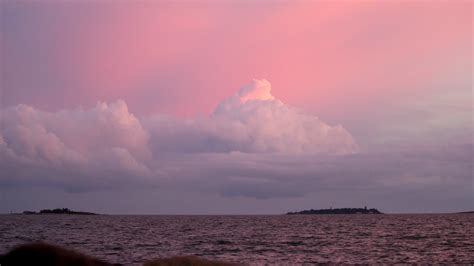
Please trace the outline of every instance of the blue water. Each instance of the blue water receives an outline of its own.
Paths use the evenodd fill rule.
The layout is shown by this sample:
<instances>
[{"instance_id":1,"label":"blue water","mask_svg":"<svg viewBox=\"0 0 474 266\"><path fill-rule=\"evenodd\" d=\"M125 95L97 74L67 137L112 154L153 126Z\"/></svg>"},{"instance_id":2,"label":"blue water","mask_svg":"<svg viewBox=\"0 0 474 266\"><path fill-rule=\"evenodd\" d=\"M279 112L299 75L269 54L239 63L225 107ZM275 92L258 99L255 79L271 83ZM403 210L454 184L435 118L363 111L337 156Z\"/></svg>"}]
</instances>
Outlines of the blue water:
<instances>
[{"instance_id":1,"label":"blue water","mask_svg":"<svg viewBox=\"0 0 474 266\"><path fill-rule=\"evenodd\" d=\"M335 215L315 216L287 215L263 216L120 216L110 215L88 216L64 215L0 215L0 253L4 253L16 245L33 241L42 241L68 247L115 263L140 264L149 259L181 255L195 255L207 258L246 264L295 264L319 262L352 263L413 263L417 262L432 263L474 263L474 214L431 214L429 215Z\"/></svg>"}]
</instances>

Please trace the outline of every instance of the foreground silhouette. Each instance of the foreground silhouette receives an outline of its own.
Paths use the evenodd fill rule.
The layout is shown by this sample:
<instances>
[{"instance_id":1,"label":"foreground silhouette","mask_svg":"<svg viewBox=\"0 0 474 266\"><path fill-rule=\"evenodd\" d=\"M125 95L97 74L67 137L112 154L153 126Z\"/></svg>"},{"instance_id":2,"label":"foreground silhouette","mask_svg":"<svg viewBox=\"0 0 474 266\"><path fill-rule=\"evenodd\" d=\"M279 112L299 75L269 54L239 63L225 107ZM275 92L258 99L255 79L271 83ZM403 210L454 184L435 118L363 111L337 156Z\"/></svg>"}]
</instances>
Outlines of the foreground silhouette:
<instances>
[{"instance_id":1,"label":"foreground silhouette","mask_svg":"<svg viewBox=\"0 0 474 266\"><path fill-rule=\"evenodd\" d=\"M77 266L105 266L114 265L92 257L87 256L75 251L52 245L43 243L34 243L30 244L22 245L15 248L6 254L0 257L0 266L19 265L39 265L50 266L56 265L60 266L64 265Z\"/></svg>"},{"instance_id":2,"label":"foreground silhouette","mask_svg":"<svg viewBox=\"0 0 474 266\"><path fill-rule=\"evenodd\" d=\"M114 264L95 258L83 254L76 251L45 243L33 243L31 244L19 245L6 254L0 256L0 266L25 266L30 265L53 266L103 266L122 265L120 264ZM178 266L182 265L193 266L229 266L234 264L203 259L195 256L182 256L184 257L161 258L148 261L143 264L145 266Z\"/></svg>"}]
</instances>

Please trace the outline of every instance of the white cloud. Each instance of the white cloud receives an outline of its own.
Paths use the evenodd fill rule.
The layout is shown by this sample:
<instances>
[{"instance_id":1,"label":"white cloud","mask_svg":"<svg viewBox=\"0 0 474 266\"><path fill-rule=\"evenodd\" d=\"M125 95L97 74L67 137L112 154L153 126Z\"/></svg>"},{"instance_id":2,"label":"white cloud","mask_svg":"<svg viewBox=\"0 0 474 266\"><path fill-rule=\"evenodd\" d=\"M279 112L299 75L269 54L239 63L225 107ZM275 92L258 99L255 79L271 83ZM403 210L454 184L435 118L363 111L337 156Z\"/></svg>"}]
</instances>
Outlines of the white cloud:
<instances>
[{"instance_id":1,"label":"white cloud","mask_svg":"<svg viewBox=\"0 0 474 266\"><path fill-rule=\"evenodd\" d=\"M237 93L222 102L209 117L183 120L166 116L158 116L138 118L129 112L125 102L119 101L110 104L100 103L88 110L79 109L45 112L26 105L20 105L2 110L2 122L0 126L0 181L4 184L50 184L64 188L69 191L80 191L121 186L170 186L211 191L227 196L237 196L261 198L295 197L323 189L371 186L376 187L402 185L415 177L425 185L465 182L472 171L472 144L461 143L455 148L441 148L431 151L421 147L392 147L390 153L374 154L357 154L357 145L351 135L341 126L329 126L315 116L307 114L285 104L271 95L271 87L268 81L254 80L252 84L244 87ZM444 156L447 150L453 151L450 155ZM413 153L418 150L427 152L421 154Z\"/></svg>"},{"instance_id":2,"label":"white cloud","mask_svg":"<svg viewBox=\"0 0 474 266\"><path fill-rule=\"evenodd\" d=\"M271 93L271 83L265 79L260 80L254 79L251 83L244 86L233 96L221 102L217 108L216 112L221 112L232 109L246 103L248 101L270 101L275 100L274 96Z\"/></svg>"},{"instance_id":3,"label":"white cloud","mask_svg":"<svg viewBox=\"0 0 474 266\"><path fill-rule=\"evenodd\" d=\"M73 178L84 187L107 186L102 180L127 180L132 183L140 178L157 179L170 175L157 162L167 153L177 154L198 153L223 153L240 152L247 153L312 154L327 155L355 153L358 147L351 135L341 126L329 126L314 116L305 114L294 108L286 105L272 96L270 83L265 80L255 80L250 84L245 86L235 95L223 101L209 117L184 120L159 115L151 117L138 118L130 113L125 102L120 100L109 104L100 102L88 111L81 108L51 112L42 111L26 105L19 105L2 110L2 119L0 127L0 150L2 169L0 179L31 179L48 181L70 186Z\"/></svg>"},{"instance_id":4,"label":"white cloud","mask_svg":"<svg viewBox=\"0 0 474 266\"><path fill-rule=\"evenodd\" d=\"M78 166L86 168L102 167L106 166L125 170L146 172L146 165L151 159L151 152L148 147L148 133L141 125L138 119L128 112L126 104L121 100L111 104L98 103L96 107L86 111L80 109L59 111L54 113L41 111L26 105L20 105L3 110L2 121L0 132L1 139L0 146L2 157L14 160L55 167Z\"/></svg>"},{"instance_id":5,"label":"white cloud","mask_svg":"<svg viewBox=\"0 0 474 266\"><path fill-rule=\"evenodd\" d=\"M209 118L192 119L184 121L178 121L172 118L160 116L144 119L144 124L150 129L153 146L158 150L188 152L226 152L237 151L249 153L306 153L329 154L348 154L357 152L358 148L356 142L349 132L341 126L330 126L313 115L306 114L293 107L286 105L271 94L271 84L266 80L255 80L250 84L245 86L235 95L221 102Z\"/></svg>"}]
</instances>

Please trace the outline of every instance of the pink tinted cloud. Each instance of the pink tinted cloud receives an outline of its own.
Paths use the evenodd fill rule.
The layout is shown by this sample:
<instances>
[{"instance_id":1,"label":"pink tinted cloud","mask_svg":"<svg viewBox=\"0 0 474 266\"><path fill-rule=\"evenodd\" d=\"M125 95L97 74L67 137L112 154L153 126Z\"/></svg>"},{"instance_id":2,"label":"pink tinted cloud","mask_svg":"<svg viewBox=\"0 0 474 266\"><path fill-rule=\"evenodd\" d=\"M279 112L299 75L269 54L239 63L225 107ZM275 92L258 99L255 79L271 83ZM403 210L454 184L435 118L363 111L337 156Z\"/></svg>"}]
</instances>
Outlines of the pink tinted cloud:
<instances>
[{"instance_id":1,"label":"pink tinted cloud","mask_svg":"<svg viewBox=\"0 0 474 266\"><path fill-rule=\"evenodd\" d=\"M26 180L31 184L49 183L66 185L68 189L100 188L113 186L108 182L117 183L142 184L149 182L156 184L173 177L166 165L158 162L163 158L170 156L186 156L190 154L229 154L233 153L260 154L277 154L296 155L300 154L328 156L353 154L358 152L358 147L352 136L341 126L330 126L313 115L306 114L274 98L271 94L271 84L265 80L255 80L250 84L245 86L236 94L223 101L211 116L193 119L180 119L161 115L138 118L129 111L125 102L120 100L110 104L100 102L93 108L85 110L81 108L60 110L56 112L43 111L27 105L20 105L0 109L2 116L0 128L0 183L21 183Z\"/></svg>"},{"instance_id":2,"label":"pink tinted cloud","mask_svg":"<svg viewBox=\"0 0 474 266\"><path fill-rule=\"evenodd\" d=\"M322 154L350 154L358 151L357 145L351 134L341 126L330 126L314 116L303 113L295 108L285 104L271 95L271 84L265 80L255 80L250 84L245 86L236 94L223 101L211 116L193 119L178 119L161 115L138 118L129 111L126 103L120 100L110 104L100 102L93 108L85 110L81 108L60 110L56 112L42 111L24 104L2 109L2 123L0 127L0 155L11 160L28 161L55 166L74 164L89 166L102 165L109 167L122 167L143 170L161 153L178 152L226 153L231 152L295 154L299 153Z\"/></svg>"},{"instance_id":3,"label":"pink tinted cloud","mask_svg":"<svg viewBox=\"0 0 474 266\"><path fill-rule=\"evenodd\" d=\"M253 82L241 88L239 92L221 102L211 116L182 120L160 115L144 119L144 126L150 129L152 146L154 150L167 152L171 151L188 152L217 152L224 153L231 152L297 154L304 153L314 154L337 155L357 153L359 149L356 141L348 131L340 125L333 126L329 125L315 116L288 105L277 99L271 93L271 85L269 81L255 79Z\"/></svg>"}]
</instances>

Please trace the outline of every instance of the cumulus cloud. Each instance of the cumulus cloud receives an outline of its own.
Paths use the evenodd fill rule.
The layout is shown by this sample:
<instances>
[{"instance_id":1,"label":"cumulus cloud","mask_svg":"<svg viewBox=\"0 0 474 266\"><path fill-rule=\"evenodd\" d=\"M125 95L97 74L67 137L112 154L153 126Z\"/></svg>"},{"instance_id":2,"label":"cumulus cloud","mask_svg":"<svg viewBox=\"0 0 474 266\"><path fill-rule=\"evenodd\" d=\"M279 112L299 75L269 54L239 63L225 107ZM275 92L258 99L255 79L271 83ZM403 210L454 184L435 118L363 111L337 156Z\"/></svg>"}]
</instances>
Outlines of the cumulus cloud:
<instances>
[{"instance_id":1,"label":"cumulus cloud","mask_svg":"<svg viewBox=\"0 0 474 266\"><path fill-rule=\"evenodd\" d=\"M34 157L49 160L58 159L60 153L72 153L79 158L95 155L99 152L113 148L123 148L130 152L134 157L143 160L150 157L150 152L147 146L149 136L147 132L141 125L138 119L128 111L127 105L122 100L111 104L103 103L98 103L96 107L89 110L76 109L72 110L64 110L57 112L45 112L26 105L20 105L4 110L2 126L2 134L5 143L19 155L30 158Z\"/></svg>"},{"instance_id":2,"label":"cumulus cloud","mask_svg":"<svg viewBox=\"0 0 474 266\"><path fill-rule=\"evenodd\" d=\"M264 79L261 80L255 79L251 83L243 86L236 94L220 103L217 108L216 112L228 111L243 104L244 104L248 101L270 101L275 100L274 96L271 93L271 84L268 80Z\"/></svg>"},{"instance_id":3,"label":"cumulus cloud","mask_svg":"<svg viewBox=\"0 0 474 266\"><path fill-rule=\"evenodd\" d=\"M2 110L2 122L0 128L0 149L3 165L2 179L20 176L19 168L28 169L37 169L32 172L24 171L23 178L28 179L28 175L37 176L44 172L45 179L55 179L51 176L65 175L55 181L70 182L67 172L74 171L74 175L90 181L94 179L115 177L138 176L158 177L167 175L156 164L158 158L166 153L227 153L231 152L296 154L301 153L324 154L349 154L357 151L357 146L351 135L341 126L329 126L313 115L305 114L294 108L286 105L272 95L270 82L263 80L255 80L221 103L209 117L184 120L160 115L138 118L130 113L125 102L120 100L109 104L100 102L88 111L81 108L51 112L42 111L27 105L19 105ZM46 173L51 169L51 174Z\"/></svg>"},{"instance_id":4,"label":"cumulus cloud","mask_svg":"<svg viewBox=\"0 0 474 266\"><path fill-rule=\"evenodd\" d=\"M271 93L271 84L265 80L255 80L235 94L221 102L210 116L184 120L162 115L138 118L130 113L125 102L101 103L90 109L76 109L53 112L42 111L26 105L20 105L3 109L0 127L0 184L4 187L15 187L50 186L72 192L81 192L102 189L140 187L157 187L163 190L218 195L225 198L253 198L257 199L294 198L323 194L332 191L338 195L364 193L407 193L407 189L425 193L426 197L438 197L440 187L455 191L465 199L472 195L472 142L451 144L447 147L390 147L390 150L360 153L353 136L341 126L330 126L313 115L307 114L276 99Z\"/></svg>"},{"instance_id":5,"label":"cumulus cloud","mask_svg":"<svg viewBox=\"0 0 474 266\"><path fill-rule=\"evenodd\" d=\"M226 152L237 151L249 153L305 153L328 154L348 154L357 152L358 148L356 142L349 132L340 125L332 126L325 123L315 116L304 113L293 107L286 105L271 94L271 84L266 80L254 80L251 84L241 88L239 92L220 103L210 117L204 118L179 121L169 117L157 116L143 120L146 127L150 129L152 145L158 150L188 152Z\"/></svg>"},{"instance_id":6,"label":"cumulus cloud","mask_svg":"<svg viewBox=\"0 0 474 266\"><path fill-rule=\"evenodd\" d=\"M2 161L1 179L13 178L26 179L57 179L65 183L81 181L76 179L92 179L108 178L125 173L141 176L151 174L148 165L152 159L152 154L148 146L149 135L136 117L129 113L126 105L122 100L111 104L101 103L89 110L78 109L55 112L45 112L26 105L20 105L2 110L2 121L0 129L0 154Z\"/></svg>"}]
</instances>

